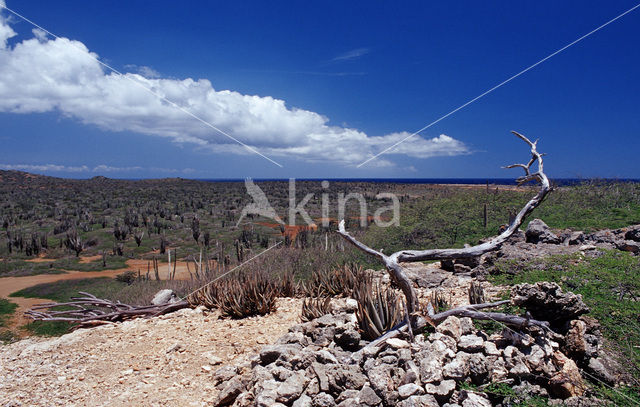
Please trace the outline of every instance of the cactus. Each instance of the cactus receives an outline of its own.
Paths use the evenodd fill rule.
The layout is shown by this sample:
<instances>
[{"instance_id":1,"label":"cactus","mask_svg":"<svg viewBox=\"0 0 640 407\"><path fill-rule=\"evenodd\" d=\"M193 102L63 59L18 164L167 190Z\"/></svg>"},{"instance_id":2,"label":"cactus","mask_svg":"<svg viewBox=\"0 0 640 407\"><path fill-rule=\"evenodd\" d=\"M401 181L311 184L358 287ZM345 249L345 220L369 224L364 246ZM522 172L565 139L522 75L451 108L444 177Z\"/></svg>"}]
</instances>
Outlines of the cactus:
<instances>
[{"instance_id":1,"label":"cactus","mask_svg":"<svg viewBox=\"0 0 640 407\"><path fill-rule=\"evenodd\" d=\"M85 246L80 236L78 236L77 232L78 231L74 230L67 234L64 243L68 250L72 250L76 253L76 257L78 257L80 253L84 250Z\"/></svg>"},{"instance_id":2,"label":"cactus","mask_svg":"<svg viewBox=\"0 0 640 407\"><path fill-rule=\"evenodd\" d=\"M200 229L199 220L197 216L197 215L193 217L191 228L193 237L197 244L200 236Z\"/></svg>"},{"instance_id":3,"label":"cactus","mask_svg":"<svg viewBox=\"0 0 640 407\"><path fill-rule=\"evenodd\" d=\"M164 235L161 235L160 240L160 254L165 254L166 252L167 243L166 239Z\"/></svg>"},{"instance_id":4,"label":"cactus","mask_svg":"<svg viewBox=\"0 0 640 407\"><path fill-rule=\"evenodd\" d=\"M144 231L136 231L134 235L134 239L137 245L137 247L140 247L142 240L144 236Z\"/></svg>"},{"instance_id":5,"label":"cactus","mask_svg":"<svg viewBox=\"0 0 640 407\"><path fill-rule=\"evenodd\" d=\"M432 291L430 298L430 302L433 308L436 313L445 311L451 308L451 295L449 295L449 299L446 299L444 295L441 291Z\"/></svg>"}]
</instances>

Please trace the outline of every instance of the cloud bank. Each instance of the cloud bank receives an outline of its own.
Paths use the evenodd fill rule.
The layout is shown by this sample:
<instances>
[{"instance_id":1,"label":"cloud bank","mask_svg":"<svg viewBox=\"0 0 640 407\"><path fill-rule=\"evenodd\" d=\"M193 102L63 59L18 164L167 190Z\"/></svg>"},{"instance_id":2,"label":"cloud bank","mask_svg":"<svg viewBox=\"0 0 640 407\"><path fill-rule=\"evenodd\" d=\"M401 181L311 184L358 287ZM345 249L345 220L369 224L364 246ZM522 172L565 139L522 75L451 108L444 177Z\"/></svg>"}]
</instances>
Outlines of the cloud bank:
<instances>
[{"instance_id":1,"label":"cloud bank","mask_svg":"<svg viewBox=\"0 0 640 407\"><path fill-rule=\"evenodd\" d=\"M188 143L213 152L233 154L253 154L244 147L225 137L139 86L130 81L135 81L268 156L293 158L310 162L326 162L353 167L409 134L401 132L379 136L370 136L357 129L331 125L327 117L314 112L287 106L284 101L267 96L246 95L229 90L218 90L206 79L167 79L148 67L131 66L136 71L121 75L108 71L97 61L98 55L89 51L83 43L65 38L50 39L40 31L34 31L34 38L8 41L16 35L8 20L0 15L0 111L23 114L56 111L67 117L114 132L126 131L165 138L178 143ZM469 154L469 149L465 144L449 136L441 135L430 139L415 136L390 152L416 158ZM393 162L382 157L370 163L379 166L394 166ZM364 50L355 50L341 58L348 59L364 54Z\"/></svg>"}]
</instances>

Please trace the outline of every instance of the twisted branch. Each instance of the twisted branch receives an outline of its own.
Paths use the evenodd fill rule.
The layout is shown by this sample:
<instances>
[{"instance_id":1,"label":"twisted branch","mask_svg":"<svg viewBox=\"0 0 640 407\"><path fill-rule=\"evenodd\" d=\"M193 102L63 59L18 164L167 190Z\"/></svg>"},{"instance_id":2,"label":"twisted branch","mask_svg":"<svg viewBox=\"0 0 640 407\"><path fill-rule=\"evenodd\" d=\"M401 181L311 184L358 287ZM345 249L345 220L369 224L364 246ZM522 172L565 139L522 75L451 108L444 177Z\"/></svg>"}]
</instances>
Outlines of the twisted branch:
<instances>
[{"instance_id":1,"label":"twisted branch","mask_svg":"<svg viewBox=\"0 0 640 407\"><path fill-rule=\"evenodd\" d=\"M543 155L537 151L537 140L532 142L522 134L512 131L514 135L526 143L530 148L531 158L527 164L513 164L504 168L523 168L525 175L515 180L520 184L534 180L540 182L540 188L537 194L527 202L515 217L505 231L484 243L469 247L460 249L401 250L388 256L367 246L350 235L345 229L344 219L339 224L338 234L359 249L380 259L384 264L391 277L401 288L406 298L408 313L413 316L412 325L417 326L419 322L415 313L418 304L416 295L412 285L405 273L400 263L405 262L417 262L431 260L448 260L468 258L474 258L497 249L515 233L529 214L542 202L551 189L550 183L543 169ZM532 172L532 165L537 162L537 171Z\"/></svg>"},{"instance_id":2,"label":"twisted branch","mask_svg":"<svg viewBox=\"0 0 640 407\"><path fill-rule=\"evenodd\" d=\"M119 322L140 317L152 317L161 315L184 308L190 307L189 303L185 300L174 303L158 305L142 306L138 307L122 303L98 298L89 293L79 291L80 297L72 297L71 301L61 303L55 302L38 304L25 312L26 316L34 320L46 321L69 322L76 324L76 327L87 327L105 323ZM72 309L59 310L58 307L71 307Z\"/></svg>"}]
</instances>

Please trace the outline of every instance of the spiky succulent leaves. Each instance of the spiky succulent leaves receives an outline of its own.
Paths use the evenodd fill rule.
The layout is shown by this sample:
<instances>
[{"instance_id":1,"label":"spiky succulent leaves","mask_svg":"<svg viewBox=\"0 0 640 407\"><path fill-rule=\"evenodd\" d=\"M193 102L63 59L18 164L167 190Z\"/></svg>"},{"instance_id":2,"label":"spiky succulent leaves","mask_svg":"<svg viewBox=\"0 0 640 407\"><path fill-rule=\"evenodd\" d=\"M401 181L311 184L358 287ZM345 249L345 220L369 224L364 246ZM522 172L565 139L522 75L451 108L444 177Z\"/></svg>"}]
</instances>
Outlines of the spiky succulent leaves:
<instances>
[{"instance_id":1,"label":"spiky succulent leaves","mask_svg":"<svg viewBox=\"0 0 640 407\"><path fill-rule=\"evenodd\" d=\"M469 299L470 304L481 304L485 302L484 290L481 284L472 281L469 287L468 293Z\"/></svg>"},{"instance_id":2,"label":"spiky succulent leaves","mask_svg":"<svg viewBox=\"0 0 640 407\"><path fill-rule=\"evenodd\" d=\"M445 311L451 308L451 296L450 294L448 301L441 291L432 291L430 301L436 313Z\"/></svg>"},{"instance_id":3,"label":"spiky succulent leaves","mask_svg":"<svg viewBox=\"0 0 640 407\"><path fill-rule=\"evenodd\" d=\"M279 296L284 297L288 297L292 298L296 296L300 291L300 287L295 281L293 272L286 272L280 275L279 292Z\"/></svg>"},{"instance_id":4,"label":"spiky succulent leaves","mask_svg":"<svg viewBox=\"0 0 640 407\"><path fill-rule=\"evenodd\" d=\"M320 317L327 314L331 313L332 309L330 296L325 298L307 298L303 299L301 317L301 322L308 322L312 320Z\"/></svg>"},{"instance_id":5,"label":"spiky succulent leaves","mask_svg":"<svg viewBox=\"0 0 640 407\"><path fill-rule=\"evenodd\" d=\"M333 296L351 296L359 275L364 274L361 267L351 264L329 270L325 269L314 271L310 280L301 286L305 295L310 297Z\"/></svg>"},{"instance_id":6,"label":"spiky succulent leaves","mask_svg":"<svg viewBox=\"0 0 640 407\"><path fill-rule=\"evenodd\" d=\"M374 287L371 275L366 275L360 279L357 287L354 291L354 296L358 303L358 308L356 315L360 329L365 339L372 340L380 336L398 324L403 318L404 313L403 308L395 291L390 288L383 288L378 284Z\"/></svg>"},{"instance_id":7,"label":"spiky succulent leaves","mask_svg":"<svg viewBox=\"0 0 640 407\"><path fill-rule=\"evenodd\" d=\"M238 273L212 283L206 286L189 297L190 305L204 305L210 308L219 308L224 315L234 318L242 318L253 315L263 315L272 312L276 309L276 302L280 289L277 282L272 281L272 277L267 272L260 272L249 275L245 273Z\"/></svg>"}]
</instances>

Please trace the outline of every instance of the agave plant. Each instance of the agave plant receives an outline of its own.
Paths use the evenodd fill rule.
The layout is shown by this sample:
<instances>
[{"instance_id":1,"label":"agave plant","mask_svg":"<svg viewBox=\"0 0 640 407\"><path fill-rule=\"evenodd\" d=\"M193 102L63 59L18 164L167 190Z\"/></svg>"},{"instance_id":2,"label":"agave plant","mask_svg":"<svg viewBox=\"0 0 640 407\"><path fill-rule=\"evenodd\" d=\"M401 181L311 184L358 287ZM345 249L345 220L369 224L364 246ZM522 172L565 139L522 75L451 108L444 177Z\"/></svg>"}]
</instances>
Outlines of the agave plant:
<instances>
[{"instance_id":1,"label":"agave plant","mask_svg":"<svg viewBox=\"0 0 640 407\"><path fill-rule=\"evenodd\" d=\"M295 297L300 290L298 285L295 281L293 272L286 272L279 275L277 281L277 287L278 291L277 295L281 297Z\"/></svg>"},{"instance_id":2,"label":"agave plant","mask_svg":"<svg viewBox=\"0 0 640 407\"><path fill-rule=\"evenodd\" d=\"M364 339L372 340L378 338L398 324L403 320L405 312L401 301L395 290L388 287L382 288L379 283L373 284L373 277L369 274L364 274L358 279L358 283L352 294L358 303L358 308L356 314L357 320Z\"/></svg>"},{"instance_id":3,"label":"agave plant","mask_svg":"<svg viewBox=\"0 0 640 407\"><path fill-rule=\"evenodd\" d=\"M310 280L306 283L302 283L302 290L305 295L309 297L338 296L351 296L359 278L364 274L362 267L352 264L329 270L325 269L314 271Z\"/></svg>"},{"instance_id":4,"label":"agave plant","mask_svg":"<svg viewBox=\"0 0 640 407\"><path fill-rule=\"evenodd\" d=\"M327 314L331 313L332 309L331 302L331 298L327 297L323 298L319 297L319 298L303 298L301 317L302 322L308 322L312 320L320 317Z\"/></svg>"},{"instance_id":5,"label":"agave plant","mask_svg":"<svg viewBox=\"0 0 640 407\"><path fill-rule=\"evenodd\" d=\"M481 304L485 302L485 296L483 287L479 284L474 281L472 281L469 287L468 294L470 304Z\"/></svg>"},{"instance_id":6,"label":"agave plant","mask_svg":"<svg viewBox=\"0 0 640 407\"><path fill-rule=\"evenodd\" d=\"M241 272L214 282L189 296L188 300L193 305L203 305L209 308L219 308L224 315L234 318L242 318L254 315L265 315L276 310L276 300L280 291L277 283L265 272L249 273Z\"/></svg>"},{"instance_id":7,"label":"agave plant","mask_svg":"<svg viewBox=\"0 0 640 407\"><path fill-rule=\"evenodd\" d=\"M450 294L448 300L442 291L431 291L430 302L433 308L436 313L445 311L451 308L451 296Z\"/></svg>"}]
</instances>

